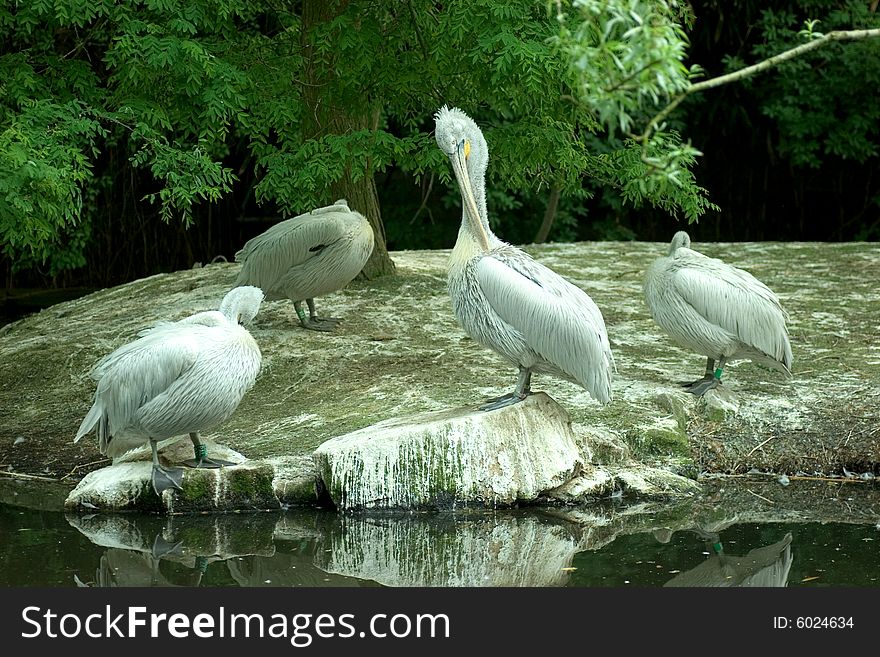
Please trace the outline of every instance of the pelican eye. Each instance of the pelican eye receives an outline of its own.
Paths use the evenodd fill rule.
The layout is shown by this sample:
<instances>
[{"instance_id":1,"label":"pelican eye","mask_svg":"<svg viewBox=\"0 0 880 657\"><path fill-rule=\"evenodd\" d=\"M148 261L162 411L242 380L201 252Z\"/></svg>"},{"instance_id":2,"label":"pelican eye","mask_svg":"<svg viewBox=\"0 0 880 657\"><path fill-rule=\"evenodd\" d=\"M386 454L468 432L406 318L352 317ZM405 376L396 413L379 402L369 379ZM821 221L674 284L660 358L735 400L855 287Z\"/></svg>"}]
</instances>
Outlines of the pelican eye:
<instances>
[{"instance_id":1,"label":"pelican eye","mask_svg":"<svg viewBox=\"0 0 880 657\"><path fill-rule=\"evenodd\" d=\"M243 323L241 322L242 318L242 314L240 312L237 316L237 323L239 324Z\"/></svg>"}]
</instances>

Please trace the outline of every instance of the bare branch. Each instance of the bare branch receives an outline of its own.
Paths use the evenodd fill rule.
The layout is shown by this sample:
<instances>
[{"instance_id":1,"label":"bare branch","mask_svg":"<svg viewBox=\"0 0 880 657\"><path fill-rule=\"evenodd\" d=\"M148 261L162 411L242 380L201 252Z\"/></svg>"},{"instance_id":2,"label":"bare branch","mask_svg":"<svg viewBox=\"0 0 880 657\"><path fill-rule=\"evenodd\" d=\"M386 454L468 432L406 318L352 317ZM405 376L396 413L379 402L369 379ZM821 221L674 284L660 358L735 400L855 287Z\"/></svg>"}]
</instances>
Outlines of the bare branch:
<instances>
[{"instance_id":1,"label":"bare branch","mask_svg":"<svg viewBox=\"0 0 880 657\"><path fill-rule=\"evenodd\" d=\"M694 93L721 86L738 81L773 68L787 61L819 48L831 42L840 41L849 41L880 37L880 28L860 30L840 31L833 31L753 65L734 72L694 84L678 95L662 110L649 121L643 134L634 137L642 146L642 160L647 162L647 147L649 139L659 126L680 104L685 98Z\"/></svg>"}]
</instances>

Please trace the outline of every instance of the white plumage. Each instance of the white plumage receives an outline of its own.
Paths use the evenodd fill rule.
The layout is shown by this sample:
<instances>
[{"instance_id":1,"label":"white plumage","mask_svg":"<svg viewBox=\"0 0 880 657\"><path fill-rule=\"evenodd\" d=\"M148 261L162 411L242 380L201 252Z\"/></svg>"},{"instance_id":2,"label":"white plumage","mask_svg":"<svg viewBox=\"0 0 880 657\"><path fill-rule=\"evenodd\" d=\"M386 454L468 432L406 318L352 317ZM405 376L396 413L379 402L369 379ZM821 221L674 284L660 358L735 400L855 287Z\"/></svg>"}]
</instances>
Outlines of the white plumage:
<instances>
[{"instance_id":1,"label":"white plumage","mask_svg":"<svg viewBox=\"0 0 880 657\"><path fill-rule=\"evenodd\" d=\"M336 203L278 223L247 242L234 258L243 264L235 285L253 285L263 289L267 300L293 299L297 314L303 327L315 330L331 331L338 321L333 318L318 318L314 306L314 298L339 290L349 283L363 268L374 248L374 235L368 220L358 212L350 210L345 199L340 199ZM305 299L311 315L306 316L300 305Z\"/></svg>"},{"instance_id":2,"label":"white plumage","mask_svg":"<svg viewBox=\"0 0 880 657\"><path fill-rule=\"evenodd\" d=\"M94 429L97 433L101 453L114 458L149 441L153 450L154 466L158 467L156 441L189 434L196 449L195 467L214 467L228 463L209 460L198 440L198 432L215 427L230 417L254 382L260 369L261 353L252 336L240 323L249 321L257 314L263 295L257 287L236 287L225 296L220 311L201 312L177 322L163 322L142 332L140 338L119 348L99 361L90 375L98 383L94 403L77 432L75 442ZM154 485L158 492L169 487L179 487L179 478L174 471L154 468ZM164 479L171 472L171 484Z\"/></svg>"},{"instance_id":3,"label":"white plumage","mask_svg":"<svg viewBox=\"0 0 880 657\"><path fill-rule=\"evenodd\" d=\"M443 107L435 116L437 144L449 157L461 190L463 205L462 224L449 262L448 287L455 314L465 331L479 343L496 351L520 369L520 376L515 392L483 408L495 408L521 400L529 394L531 373L547 373L580 384L596 399L604 403L610 401L613 359L602 313L587 294L519 249L499 240L489 228L485 197L485 174L488 163L488 148L479 127L462 110Z\"/></svg>"},{"instance_id":4,"label":"white plumage","mask_svg":"<svg viewBox=\"0 0 880 657\"><path fill-rule=\"evenodd\" d=\"M668 256L657 259L648 269L644 290L648 307L655 321L680 346L693 350L707 357L706 377L689 385L689 391L701 394L718 385L724 364L734 357L756 361L791 376L792 354L786 323L787 315L776 295L764 284L749 273L691 249L689 235L680 230L673 238ZM714 373L714 361L720 361Z\"/></svg>"}]
</instances>

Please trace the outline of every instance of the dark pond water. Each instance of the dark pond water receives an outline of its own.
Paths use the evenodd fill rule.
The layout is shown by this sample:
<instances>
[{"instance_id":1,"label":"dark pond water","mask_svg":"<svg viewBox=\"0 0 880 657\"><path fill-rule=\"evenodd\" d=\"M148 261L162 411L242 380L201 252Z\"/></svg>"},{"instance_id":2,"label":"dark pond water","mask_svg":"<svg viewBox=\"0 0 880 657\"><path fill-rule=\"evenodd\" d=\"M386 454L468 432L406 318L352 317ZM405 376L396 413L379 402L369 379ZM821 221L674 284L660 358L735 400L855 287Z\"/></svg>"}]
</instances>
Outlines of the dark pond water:
<instances>
[{"instance_id":1,"label":"dark pond water","mask_svg":"<svg viewBox=\"0 0 880 657\"><path fill-rule=\"evenodd\" d=\"M28 315L39 312L43 309L55 304L76 299L95 291L89 288L68 288L64 289L26 289L16 290L11 294L0 290L0 326L19 320Z\"/></svg>"},{"instance_id":2,"label":"dark pond water","mask_svg":"<svg viewBox=\"0 0 880 657\"><path fill-rule=\"evenodd\" d=\"M561 586L578 587L673 586L880 586L880 530L874 525L761 523L685 528L652 527L650 515L624 520L556 510L443 515L346 516L319 510L172 518L132 515L71 516L0 506L0 586L400 586Z\"/></svg>"}]
</instances>

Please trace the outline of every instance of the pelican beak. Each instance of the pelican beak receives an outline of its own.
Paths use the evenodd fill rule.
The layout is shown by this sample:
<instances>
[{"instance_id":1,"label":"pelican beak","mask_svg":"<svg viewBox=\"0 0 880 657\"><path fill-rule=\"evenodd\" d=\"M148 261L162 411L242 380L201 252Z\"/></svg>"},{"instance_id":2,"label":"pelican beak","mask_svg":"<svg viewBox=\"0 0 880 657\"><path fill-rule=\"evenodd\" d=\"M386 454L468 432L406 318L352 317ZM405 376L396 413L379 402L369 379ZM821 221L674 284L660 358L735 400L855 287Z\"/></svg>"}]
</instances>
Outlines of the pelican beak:
<instances>
[{"instance_id":1,"label":"pelican beak","mask_svg":"<svg viewBox=\"0 0 880 657\"><path fill-rule=\"evenodd\" d=\"M463 138L459 143L455 153L450 156L454 172L460 188L464 207L471 220L471 224L486 250L489 250L489 242L480 217L470 179L467 168L467 160L470 154L470 144Z\"/></svg>"}]
</instances>

